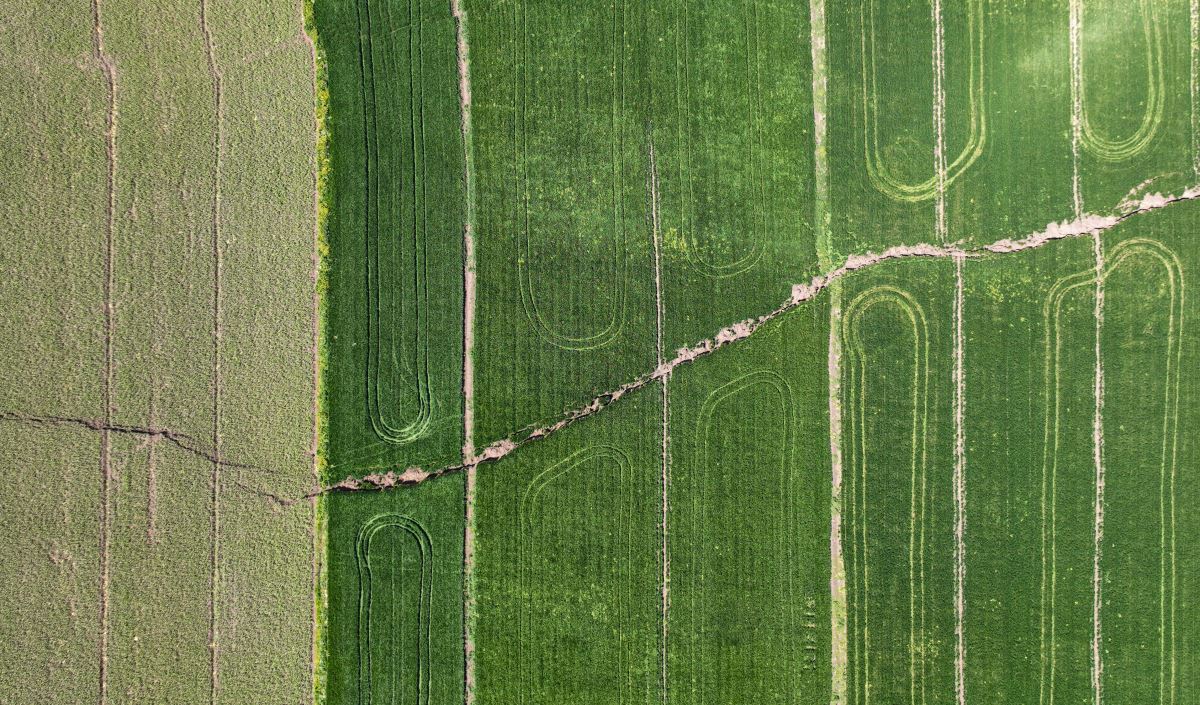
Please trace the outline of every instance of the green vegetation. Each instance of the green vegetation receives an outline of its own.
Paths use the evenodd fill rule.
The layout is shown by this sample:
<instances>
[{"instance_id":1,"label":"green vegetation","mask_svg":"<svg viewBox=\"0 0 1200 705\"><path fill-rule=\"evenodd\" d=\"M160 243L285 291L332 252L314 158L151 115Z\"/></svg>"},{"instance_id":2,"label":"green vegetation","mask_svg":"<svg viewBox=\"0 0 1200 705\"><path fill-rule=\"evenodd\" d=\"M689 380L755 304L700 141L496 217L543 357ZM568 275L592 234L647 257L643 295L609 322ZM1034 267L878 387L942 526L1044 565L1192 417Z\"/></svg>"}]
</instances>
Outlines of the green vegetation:
<instances>
[{"instance_id":1,"label":"green vegetation","mask_svg":"<svg viewBox=\"0 0 1200 705\"><path fill-rule=\"evenodd\" d=\"M648 89L644 31L650 8L638 2L557 3L483 0L467 3L470 37L478 289L475 344L475 442L480 447L529 424L553 418L653 366L655 308L645 99Z\"/></svg>"},{"instance_id":2,"label":"green vegetation","mask_svg":"<svg viewBox=\"0 0 1200 705\"><path fill-rule=\"evenodd\" d=\"M1071 275L1095 271L1090 241L1078 241L973 263L965 269L964 335L969 345L965 363L969 551L966 560L968 606L964 626L967 654L990 654L989 659L969 658L965 677L975 690L992 693L998 702L1035 702L1054 680L1056 693L1078 699L1090 693L1091 549L1095 482L1091 417L1094 410L1094 290L1071 286ZM1058 551L1048 550L1052 535Z\"/></svg>"},{"instance_id":3,"label":"green vegetation","mask_svg":"<svg viewBox=\"0 0 1200 705\"><path fill-rule=\"evenodd\" d=\"M892 701L908 700L923 693L954 693L955 633L953 451L952 307L954 287L953 264L944 261L894 264L858 274L846 283L839 333L842 347L841 387L844 521L841 537L847 578L848 638L848 686L854 702L865 702L866 694Z\"/></svg>"},{"instance_id":4,"label":"green vegetation","mask_svg":"<svg viewBox=\"0 0 1200 705\"><path fill-rule=\"evenodd\" d=\"M462 443L463 266L463 151L460 134L454 23L445 0L377 1L316 3L314 19L327 60L329 154L331 173L327 195L330 205L326 230L330 249L326 319L327 363L323 379L324 411L328 422L326 448L329 474L336 477L370 468L448 463L459 456Z\"/></svg>"},{"instance_id":5,"label":"green vegetation","mask_svg":"<svg viewBox=\"0 0 1200 705\"><path fill-rule=\"evenodd\" d=\"M0 246L0 355L13 382L0 388L6 588L0 596L0 702L441 704L1004 704L1185 705L1200 691L1200 536L1199 425L1197 307L1188 283L1200 264L1200 131L1200 13L1182 0L911 1L635 0L253 0L63 5L18 1L0 24L0 55L13 77L3 112L8 164ZM439 477L378 491L357 491L352 476L383 487L414 466ZM572 409L579 417L525 440Z\"/></svg>"},{"instance_id":6,"label":"green vegetation","mask_svg":"<svg viewBox=\"0 0 1200 705\"><path fill-rule=\"evenodd\" d=\"M829 308L820 301L760 331L739 349L722 351L679 370L669 383L669 473L667 541L670 570L666 686L672 703L828 703L830 675L829 445L826 396L829 381L824 351L828 336Z\"/></svg>"},{"instance_id":7,"label":"green vegetation","mask_svg":"<svg viewBox=\"0 0 1200 705\"><path fill-rule=\"evenodd\" d=\"M463 689L463 657L462 644L463 476L458 476L403 492L336 493L328 497L328 640L326 697L330 703L407 702L423 705L461 701Z\"/></svg>"},{"instance_id":8,"label":"green vegetation","mask_svg":"<svg viewBox=\"0 0 1200 705\"><path fill-rule=\"evenodd\" d=\"M648 112L641 119L654 127L649 134L655 154L653 181L654 226L662 251L662 293L666 322L664 334L667 351L696 342L734 321L770 310L783 299L792 284L816 275L813 160L813 116L809 12L805 3L732 0L672 0L651 13L644 30L649 64ZM643 152L650 150L645 137L639 140Z\"/></svg>"},{"instance_id":9,"label":"green vegetation","mask_svg":"<svg viewBox=\"0 0 1200 705\"><path fill-rule=\"evenodd\" d=\"M661 703L660 661L661 617L661 413L658 390L648 388L596 418L584 420L507 462L479 470L476 506L478 543L475 555L477 702L536 703Z\"/></svg>"}]
</instances>

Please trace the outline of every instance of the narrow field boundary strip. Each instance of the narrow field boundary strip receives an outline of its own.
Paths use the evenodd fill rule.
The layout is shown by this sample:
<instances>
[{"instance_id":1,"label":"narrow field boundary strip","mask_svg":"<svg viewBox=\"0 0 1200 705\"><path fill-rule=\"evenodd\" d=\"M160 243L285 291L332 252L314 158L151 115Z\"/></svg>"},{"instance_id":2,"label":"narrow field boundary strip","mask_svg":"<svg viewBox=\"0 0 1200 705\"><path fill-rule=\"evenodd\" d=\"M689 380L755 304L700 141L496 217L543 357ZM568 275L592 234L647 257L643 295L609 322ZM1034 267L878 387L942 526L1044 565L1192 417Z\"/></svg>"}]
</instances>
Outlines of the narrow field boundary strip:
<instances>
[{"instance_id":1,"label":"narrow field boundary strip","mask_svg":"<svg viewBox=\"0 0 1200 705\"><path fill-rule=\"evenodd\" d=\"M118 117L116 108L117 74L115 64L105 48L101 0L92 0L92 59L103 74L106 94L105 141L106 167L106 195L104 232L103 341L104 368L102 383L103 420L96 428L100 433L100 468L101 474L100 497L99 566L100 580L98 672L100 705L108 703L108 674L110 555L110 492L113 476L111 465L111 435L115 410L114 402L115 288L116 137Z\"/></svg>"},{"instance_id":2,"label":"narrow field boundary strip","mask_svg":"<svg viewBox=\"0 0 1200 705\"><path fill-rule=\"evenodd\" d=\"M470 67L467 17L460 0L450 0L456 35L456 59L459 83L460 132L463 150L463 183L465 198L465 210L463 226L463 346L462 389L463 393L462 460L467 469L464 503L463 582L463 626L464 702L468 705L475 703L474 614L475 601L474 576L474 557L476 534L475 500L477 487L475 468L468 463L475 456L474 437L474 360L473 356L476 301L476 262L474 235L473 145L472 140Z\"/></svg>"}]
</instances>

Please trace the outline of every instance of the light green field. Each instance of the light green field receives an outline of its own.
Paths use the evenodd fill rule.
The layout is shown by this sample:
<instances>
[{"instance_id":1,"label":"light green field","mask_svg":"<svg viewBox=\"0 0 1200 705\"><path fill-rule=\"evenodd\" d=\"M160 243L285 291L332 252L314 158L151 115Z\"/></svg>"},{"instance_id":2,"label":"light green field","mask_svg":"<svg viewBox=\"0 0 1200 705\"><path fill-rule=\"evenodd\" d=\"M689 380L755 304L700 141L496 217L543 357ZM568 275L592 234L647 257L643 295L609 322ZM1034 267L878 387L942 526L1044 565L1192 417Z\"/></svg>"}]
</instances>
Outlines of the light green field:
<instances>
[{"instance_id":1,"label":"light green field","mask_svg":"<svg viewBox=\"0 0 1200 705\"><path fill-rule=\"evenodd\" d=\"M311 503L277 508L259 492L293 497L313 487L315 135L312 55L299 5L272 2L140 4L138 2L19 3L6 9L1 53L16 79L4 112L7 185L3 208L10 235L0 240L8 379L0 395L7 566L0 632L6 675L0 679L0 700L10 703L300 702L312 694L313 614L316 544Z\"/></svg>"}]
</instances>

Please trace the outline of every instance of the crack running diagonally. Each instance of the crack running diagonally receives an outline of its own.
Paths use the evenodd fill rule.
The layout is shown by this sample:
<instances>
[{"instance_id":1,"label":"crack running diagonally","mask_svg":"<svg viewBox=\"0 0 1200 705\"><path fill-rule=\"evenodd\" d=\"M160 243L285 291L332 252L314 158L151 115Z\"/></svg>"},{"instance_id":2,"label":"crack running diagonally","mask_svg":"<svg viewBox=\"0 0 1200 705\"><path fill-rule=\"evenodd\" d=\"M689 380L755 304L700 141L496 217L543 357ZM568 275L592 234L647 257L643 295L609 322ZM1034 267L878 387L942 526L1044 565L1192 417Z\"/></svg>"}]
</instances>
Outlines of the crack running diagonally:
<instances>
[{"instance_id":1,"label":"crack running diagonally","mask_svg":"<svg viewBox=\"0 0 1200 705\"><path fill-rule=\"evenodd\" d=\"M790 297L770 312L734 323L722 329L714 336L678 350L674 357L612 390L596 396L587 404L565 412L558 421L547 425L531 425L492 443L472 457L461 462L429 470L413 466L399 473L394 470L347 478L334 484L319 487L301 496L285 497L235 481L230 483L282 506L290 506L333 491L381 490L420 482L477 467L501 459L521 447L548 437L584 418L594 415L627 394L664 379L679 367L753 335L762 326L810 301L832 284L851 273L889 261L909 258L976 259L990 255L1032 250L1058 240L1096 236L1140 214L1156 211L1175 203L1200 199L1200 185L1195 185L1178 195L1149 194L1116 215L1086 215L1071 221L1050 224L1046 229L1019 239L1003 239L984 245L965 247L960 243L937 245L926 243L892 247L882 252L849 256L840 266L793 287ZM9 412L0 412L0 421L20 422L39 426L72 425L99 431L161 437L181 448L229 468L269 472L266 468L219 457L201 446L190 436L163 428L105 424L102 420Z\"/></svg>"},{"instance_id":2,"label":"crack running diagonally","mask_svg":"<svg viewBox=\"0 0 1200 705\"><path fill-rule=\"evenodd\" d=\"M163 427L155 426L140 426L116 423L109 423L102 419L53 415L32 414L10 411L0 411L0 422L19 423L36 427L51 427L72 426L99 432L142 436L152 440L163 439L183 450L224 468L265 472L274 472L269 468L233 460L222 456L207 448L191 435Z\"/></svg>"},{"instance_id":3,"label":"crack running diagonally","mask_svg":"<svg viewBox=\"0 0 1200 705\"><path fill-rule=\"evenodd\" d=\"M499 460L521 447L552 435L581 419L594 415L627 394L668 377L675 369L752 335L762 326L814 298L831 284L853 272L892 260L911 258L974 259L993 254L1010 253L1034 249L1058 240L1096 236L1139 214L1155 211L1172 204L1200 198L1200 185L1194 185L1178 195L1147 194L1139 202L1122 202L1120 214L1106 215L1085 214L1071 221L1050 224L1043 230L1018 239L1003 239L984 245L965 247L959 242L942 245L926 243L893 247L881 252L849 256L843 264L804 283L794 285L790 297L769 313L736 322L722 329L714 336L678 350L674 357L658 365L654 370L636 377L614 389L596 396L587 404L565 412L559 420L548 425L531 425L492 443L475 456L462 462L430 470L412 466L399 473L394 470L369 474L362 477L349 476L342 481L316 489L313 494L292 499L259 493L283 504L306 500L316 495L334 491L378 490L417 483Z\"/></svg>"}]
</instances>

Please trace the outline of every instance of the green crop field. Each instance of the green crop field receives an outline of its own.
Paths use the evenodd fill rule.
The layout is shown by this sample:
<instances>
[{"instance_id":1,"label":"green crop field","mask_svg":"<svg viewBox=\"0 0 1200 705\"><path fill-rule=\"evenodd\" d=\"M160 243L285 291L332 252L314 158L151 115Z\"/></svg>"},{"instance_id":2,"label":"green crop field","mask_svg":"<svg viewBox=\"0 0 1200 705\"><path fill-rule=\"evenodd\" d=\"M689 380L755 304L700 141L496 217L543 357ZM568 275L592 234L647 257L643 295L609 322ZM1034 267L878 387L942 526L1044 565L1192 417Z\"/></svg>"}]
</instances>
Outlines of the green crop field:
<instances>
[{"instance_id":1,"label":"green crop field","mask_svg":"<svg viewBox=\"0 0 1200 705\"><path fill-rule=\"evenodd\" d=\"M18 0L0 11L0 55L12 78L4 106L0 316L7 383L0 384L0 563L0 703L313 703L319 705L974 705L1200 705L1200 395L1194 278L1200 256L1200 0L191 0L77 0L50 4Z\"/></svg>"},{"instance_id":2,"label":"green crop field","mask_svg":"<svg viewBox=\"0 0 1200 705\"><path fill-rule=\"evenodd\" d=\"M331 473L408 464L443 464L459 455L462 443L463 257L463 148L461 143L454 24L448 4L439 0L407 3L365 2L316 3L314 18L327 60L329 156L331 178L325 196L330 207L327 235L331 252L326 303L328 365L325 377L328 463Z\"/></svg>"}]
</instances>

